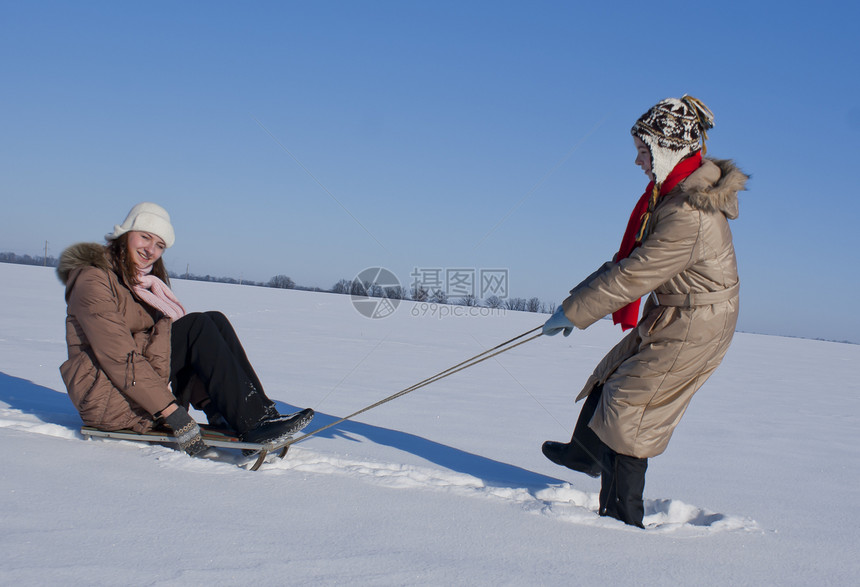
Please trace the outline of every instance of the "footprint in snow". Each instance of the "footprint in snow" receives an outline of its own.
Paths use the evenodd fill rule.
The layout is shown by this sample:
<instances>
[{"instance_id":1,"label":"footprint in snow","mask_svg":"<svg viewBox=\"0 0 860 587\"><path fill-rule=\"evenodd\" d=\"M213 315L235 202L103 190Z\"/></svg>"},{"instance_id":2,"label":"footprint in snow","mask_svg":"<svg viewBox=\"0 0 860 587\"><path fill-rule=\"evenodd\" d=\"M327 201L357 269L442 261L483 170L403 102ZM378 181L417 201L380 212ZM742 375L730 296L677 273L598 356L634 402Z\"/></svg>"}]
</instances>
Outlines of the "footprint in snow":
<instances>
[{"instance_id":1,"label":"footprint in snow","mask_svg":"<svg viewBox=\"0 0 860 587\"><path fill-rule=\"evenodd\" d=\"M379 485L397 489L428 488L469 496L503 501L519 507L525 511L558 519L565 522L639 531L613 519L601 517L597 514L599 494L580 491L568 483L539 487L515 487L490 484L475 476L450 470L399 464L354 460L311 452L295 448L291 449L291 458L269 464L270 468L320 474L339 474L362 478ZM644 523L647 531L697 536L726 531L760 531L756 522L747 518L708 511L677 500L663 499L646 499Z\"/></svg>"}]
</instances>

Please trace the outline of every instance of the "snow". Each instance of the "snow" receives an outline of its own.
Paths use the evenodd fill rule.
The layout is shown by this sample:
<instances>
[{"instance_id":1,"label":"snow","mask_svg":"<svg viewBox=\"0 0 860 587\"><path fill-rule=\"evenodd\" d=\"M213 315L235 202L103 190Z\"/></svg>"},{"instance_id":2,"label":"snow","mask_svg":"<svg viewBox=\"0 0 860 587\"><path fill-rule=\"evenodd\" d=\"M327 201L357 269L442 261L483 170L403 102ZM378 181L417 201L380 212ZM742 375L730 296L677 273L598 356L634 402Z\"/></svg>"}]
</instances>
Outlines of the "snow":
<instances>
[{"instance_id":1,"label":"snow","mask_svg":"<svg viewBox=\"0 0 860 587\"><path fill-rule=\"evenodd\" d=\"M553 465L540 454L545 439L567 440L581 405L572 400L600 357L621 335L607 320L568 337L542 337L392 401L293 446L284 461L270 460L257 473L244 470L249 460L230 450L194 460L169 448L114 440L82 440L78 417L66 396L57 368L65 358L63 289L50 268L0 264L0 570L4 584L131 585L285 584L356 585L455 584L483 585L562 584L856 584L860 486L858 345L739 333L723 364L694 399L665 454L649 461L644 531L596 515L598 481ZM311 406L319 413L307 430L313 430L399 391L540 324L546 316L514 311L492 316L446 316L406 301L388 318L371 320L355 311L348 296L174 280L174 289L189 310L220 309L232 319L265 386L282 410Z\"/></svg>"}]
</instances>

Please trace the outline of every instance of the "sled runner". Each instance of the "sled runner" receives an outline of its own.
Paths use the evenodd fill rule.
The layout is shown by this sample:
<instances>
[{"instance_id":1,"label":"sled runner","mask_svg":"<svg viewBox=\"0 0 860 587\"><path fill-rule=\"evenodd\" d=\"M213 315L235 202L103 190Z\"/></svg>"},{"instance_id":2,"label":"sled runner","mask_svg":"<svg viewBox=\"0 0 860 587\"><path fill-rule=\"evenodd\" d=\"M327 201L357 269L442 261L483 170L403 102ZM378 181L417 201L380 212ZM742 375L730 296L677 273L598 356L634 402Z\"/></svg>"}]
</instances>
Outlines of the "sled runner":
<instances>
[{"instance_id":1,"label":"sled runner","mask_svg":"<svg viewBox=\"0 0 860 587\"><path fill-rule=\"evenodd\" d=\"M269 454L277 453L277 457L282 459L287 454L291 437L282 438L278 443L258 443L244 442L237 437L225 431L209 427L201 424L200 427L203 441L207 446L215 448L228 448L242 450L246 456L256 455L256 460L250 468L251 471L257 471ZM144 433L139 433L131 430L105 431L84 425L81 429L81 434L86 438L98 437L152 443L160 443L177 444L176 438L166 431L155 430Z\"/></svg>"}]
</instances>

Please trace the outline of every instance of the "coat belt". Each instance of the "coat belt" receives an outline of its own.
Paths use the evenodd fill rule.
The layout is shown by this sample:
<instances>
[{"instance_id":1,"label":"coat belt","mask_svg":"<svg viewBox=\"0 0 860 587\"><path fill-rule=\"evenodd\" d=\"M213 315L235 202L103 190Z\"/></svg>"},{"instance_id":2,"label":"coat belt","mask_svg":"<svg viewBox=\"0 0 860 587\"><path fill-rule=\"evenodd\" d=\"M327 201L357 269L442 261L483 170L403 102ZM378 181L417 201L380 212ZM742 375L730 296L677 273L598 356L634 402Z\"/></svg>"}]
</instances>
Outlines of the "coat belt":
<instances>
[{"instance_id":1,"label":"coat belt","mask_svg":"<svg viewBox=\"0 0 860 587\"><path fill-rule=\"evenodd\" d=\"M664 306L686 307L701 306L709 305L727 301L738 295L739 289L739 282L734 285L726 289L712 292L703 292L683 294L667 294L655 293L659 305Z\"/></svg>"}]
</instances>

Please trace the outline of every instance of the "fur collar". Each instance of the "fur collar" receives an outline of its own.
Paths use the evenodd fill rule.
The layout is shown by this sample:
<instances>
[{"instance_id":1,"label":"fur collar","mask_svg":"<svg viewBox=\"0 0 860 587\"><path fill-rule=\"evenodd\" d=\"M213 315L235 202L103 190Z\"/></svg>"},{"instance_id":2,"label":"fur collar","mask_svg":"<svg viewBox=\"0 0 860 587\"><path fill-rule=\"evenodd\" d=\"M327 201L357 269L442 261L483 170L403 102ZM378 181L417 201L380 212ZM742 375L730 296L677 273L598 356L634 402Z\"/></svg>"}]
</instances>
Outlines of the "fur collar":
<instances>
[{"instance_id":1,"label":"fur collar","mask_svg":"<svg viewBox=\"0 0 860 587\"><path fill-rule=\"evenodd\" d=\"M64 285L68 285L71 274L74 270L83 268L88 266L92 266L109 271L110 267L109 263L105 255L105 246L95 243L79 243L69 247L63 251L60 257L56 271L59 279Z\"/></svg>"},{"instance_id":2,"label":"fur collar","mask_svg":"<svg viewBox=\"0 0 860 587\"><path fill-rule=\"evenodd\" d=\"M736 219L739 214L737 193L745 189L749 176L736 167L731 160L706 159L702 166L687 178L681 185L691 206L707 212L722 212L728 219Z\"/></svg>"}]
</instances>

